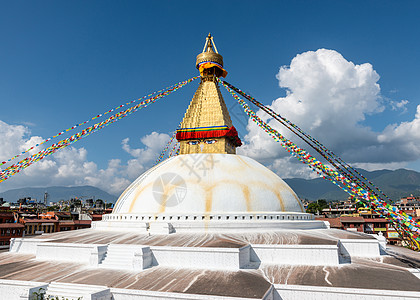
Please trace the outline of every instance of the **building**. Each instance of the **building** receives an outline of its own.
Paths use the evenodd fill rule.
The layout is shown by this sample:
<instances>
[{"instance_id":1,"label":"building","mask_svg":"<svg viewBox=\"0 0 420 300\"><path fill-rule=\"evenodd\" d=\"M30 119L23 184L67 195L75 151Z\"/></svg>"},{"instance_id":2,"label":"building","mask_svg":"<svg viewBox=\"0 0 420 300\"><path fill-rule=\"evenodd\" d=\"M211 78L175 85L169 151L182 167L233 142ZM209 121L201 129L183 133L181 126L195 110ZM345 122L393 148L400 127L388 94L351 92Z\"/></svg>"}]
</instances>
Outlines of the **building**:
<instances>
[{"instance_id":1,"label":"building","mask_svg":"<svg viewBox=\"0 0 420 300\"><path fill-rule=\"evenodd\" d=\"M48 212L39 214L23 212L19 212L15 213L15 217L18 222L24 225L25 231L25 236L38 235L46 233L50 233L88 228L91 226L92 218L79 219L80 214L73 214L69 212Z\"/></svg>"},{"instance_id":2,"label":"building","mask_svg":"<svg viewBox=\"0 0 420 300\"><path fill-rule=\"evenodd\" d=\"M323 208L322 215L315 219L329 222L331 228L362 232L369 234L378 234L380 231L390 244L395 245L401 245L404 243L402 240L400 235L390 222L369 208L363 207L356 208L356 202L348 200L340 202L332 207L324 209ZM418 220L420 219L418 215L420 211L417 207L420 197L409 196L400 199L396 204L397 207Z\"/></svg>"},{"instance_id":3,"label":"building","mask_svg":"<svg viewBox=\"0 0 420 300\"><path fill-rule=\"evenodd\" d=\"M23 225L14 223L14 216L13 212L6 210L2 209L4 210L0 210L0 250L7 249L9 248L11 238L14 238L23 237L24 227Z\"/></svg>"},{"instance_id":4,"label":"building","mask_svg":"<svg viewBox=\"0 0 420 300\"><path fill-rule=\"evenodd\" d=\"M0 223L0 250L7 249L9 248L10 244L10 240L14 238L19 238L23 236L24 228L25 227L21 224L13 223Z\"/></svg>"},{"instance_id":5,"label":"building","mask_svg":"<svg viewBox=\"0 0 420 300\"><path fill-rule=\"evenodd\" d=\"M181 155L170 158L142 174L122 193L111 214L104 215L102 220L93 222L92 228L13 240L8 253L0 253L0 294L9 299L29 299L31 295L44 289L47 295L68 298L129 300L127 299L276 299L420 299L420 287L417 254L394 248L386 248L383 238L364 234L356 231L331 229L327 223L305 212L302 204L291 188L274 173L251 158L235 154L240 143L219 89L217 77L226 75L222 58L209 34L202 54L197 55L197 67L200 71L201 81L181 124L177 137L181 144Z\"/></svg>"},{"instance_id":6,"label":"building","mask_svg":"<svg viewBox=\"0 0 420 300\"><path fill-rule=\"evenodd\" d=\"M403 210L406 213L412 216L416 217L420 217L420 197L416 197L412 195L411 196L402 198L396 203L399 209Z\"/></svg>"}]
</instances>

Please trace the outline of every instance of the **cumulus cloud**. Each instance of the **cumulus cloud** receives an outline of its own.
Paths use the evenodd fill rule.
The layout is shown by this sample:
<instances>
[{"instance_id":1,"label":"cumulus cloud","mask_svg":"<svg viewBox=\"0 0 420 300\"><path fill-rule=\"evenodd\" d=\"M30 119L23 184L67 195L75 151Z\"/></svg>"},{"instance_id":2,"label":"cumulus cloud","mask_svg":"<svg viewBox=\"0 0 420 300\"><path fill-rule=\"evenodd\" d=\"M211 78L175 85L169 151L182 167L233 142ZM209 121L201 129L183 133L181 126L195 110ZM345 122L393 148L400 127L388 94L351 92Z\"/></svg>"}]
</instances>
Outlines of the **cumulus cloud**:
<instances>
[{"instance_id":1,"label":"cumulus cloud","mask_svg":"<svg viewBox=\"0 0 420 300\"><path fill-rule=\"evenodd\" d=\"M98 167L96 163L88 160L86 148L77 148L72 146L65 148L46 158L32 165L28 168L16 175L1 183L0 187L0 191L4 191L9 189L30 186L46 186L61 185L66 186L91 185L102 189L114 195L118 195L138 176L151 166L170 137L166 134L153 132L139 140L144 147L136 148L132 148L129 144L129 138L122 140L122 148L133 157L124 163L119 159L110 159L106 167L102 169ZM5 160L15 155L42 141L44 138L37 136L31 136L29 128L22 125L10 125L0 120L0 135L5 137L2 141L2 147L0 147L0 160ZM23 158L23 157L16 159L16 162ZM39 147L36 151L40 151Z\"/></svg>"},{"instance_id":2,"label":"cumulus cloud","mask_svg":"<svg viewBox=\"0 0 420 300\"><path fill-rule=\"evenodd\" d=\"M291 62L290 66L282 66L277 75L280 87L286 89L286 96L274 100L271 104L271 108L296 124L349 162L373 168L373 166L382 167L403 166L406 161L418 159L420 155L419 150L420 138L418 127L420 119L420 111L412 122L390 125L382 132L375 132L363 123L370 115L383 113L386 107L380 92L379 76L371 64L365 63L359 65L347 60L337 51L324 49L320 49L316 51L310 51L297 55ZM295 160L286 159L288 153L284 150L263 131L250 121L247 127L248 133L245 137L245 146L239 151L267 164L279 174L285 177L310 177L310 171L306 167L302 168ZM272 126L297 143L297 138L293 137L287 130L262 112L257 113ZM390 102L391 110L404 110L408 103L406 99L399 102ZM307 145L300 144L309 150ZM407 143L404 147L400 143Z\"/></svg>"},{"instance_id":3,"label":"cumulus cloud","mask_svg":"<svg viewBox=\"0 0 420 300\"><path fill-rule=\"evenodd\" d=\"M166 144L170 138L168 134L154 132L141 138L140 141L147 147L134 149L129 145L129 138L124 139L122 142L122 146L125 151L137 159L138 161L143 162L149 161L155 157L157 151L161 151Z\"/></svg>"},{"instance_id":4,"label":"cumulus cloud","mask_svg":"<svg viewBox=\"0 0 420 300\"><path fill-rule=\"evenodd\" d=\"M413 120L396 124L391 124L378 133L367 126L365 121L371 114L381 114L386 109L393 111L403 111L407 109L408 100L384 101L378 84L379 76L370 63L354 64L335 50L320 49L297 55L288 66L282 66L277 75L280 87L286 89L286 96L278 98L271 103L271 108L296 124L354 166L371 170L385 168L393 169L403 167L409 162L420 158L420 104ZM92 185L117 195L138 176L153 165L155 160L170 138L168 134L153 132L137 140L123 139L120 147L131 156L126 162L117 157L109 160L106 167L100 169L95 162L88 160L86 148L68 147L26 169L18 175L7 180L0 185L0 191L23 186L80 185ZM250 156L268 166L284 178L297 177L309 178L315 176L308 168L289 155L282 147L252 122L248 122L243 146L238 149L238 153ZM0 135L2 139L0 150L0 160L7 159L42 141L42 137L32 136L28 126L20 125L11 125L0 121ZM261 111L257 113L273 127L292 140L299 143L297 139L279 124ZM308 146L300 144L305 148L313 152Z\"/></svg>"},{"instance_id":5,"label":"cumulus cloud","mask_svg":"<svg viewBox=\"0 0 420 300\"><path fill-rule=\"evenodd\" d=\"M0 160L7 159L21 152L26 150L32 146L42 141L42 138L38 136L30 136L30 131L27 126L19 125L14 125L8 124L0 120L0 136L2 137L0 151Z\"/></svg>"},{"instance_id":6,"label":"cumulus cloud","mask_svg":"<svg viewBox=\"0 0 420 300\"><path fill-rule=\"evenodd\" d=\"M407 122L403 122L399 124L392 124L387 126L382 133L379 134L377 139L379 143L388 149L392 150L399 153L399 159L393 161L405 161L418 159L420 156L420 105L418 105L416 111L415 118L411 121Z\"/></svg>"},{"instance_id":7,"label":"cumulus cloud","mask_svg":"<svg viewBox=\"0 0 420 300\"><path fill-rule=\"evenodd\" d=\"M390 103L391 105L391 109L395 111L400 110L404 113L407 112L407 108L406 105L410 102L407 100L402 100L400 101L391 101Z\"/></svg>"}]
</instances>

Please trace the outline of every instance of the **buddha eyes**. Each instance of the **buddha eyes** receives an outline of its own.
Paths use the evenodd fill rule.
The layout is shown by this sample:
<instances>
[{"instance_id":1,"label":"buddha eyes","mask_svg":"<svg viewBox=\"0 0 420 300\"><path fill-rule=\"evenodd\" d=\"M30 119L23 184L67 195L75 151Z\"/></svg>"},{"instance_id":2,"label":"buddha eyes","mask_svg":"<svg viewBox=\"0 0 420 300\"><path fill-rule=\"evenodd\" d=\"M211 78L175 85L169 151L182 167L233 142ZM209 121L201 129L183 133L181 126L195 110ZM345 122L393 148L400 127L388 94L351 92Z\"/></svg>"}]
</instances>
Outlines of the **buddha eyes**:
<instances>
[{"instance_id":1,"label":"buddha eyes","mask_svg":"<svg viewBox=\"0 0 420 300\"><path fill-rule=\"evenodd\" d=\"M193 141L189 141L188 144L191 145L197 145L201 142L197 140ZM213 144L217 142L216 140L206 140L202 142L205 142L203 143L209 144Z\"/></svg>"}]
</instances>

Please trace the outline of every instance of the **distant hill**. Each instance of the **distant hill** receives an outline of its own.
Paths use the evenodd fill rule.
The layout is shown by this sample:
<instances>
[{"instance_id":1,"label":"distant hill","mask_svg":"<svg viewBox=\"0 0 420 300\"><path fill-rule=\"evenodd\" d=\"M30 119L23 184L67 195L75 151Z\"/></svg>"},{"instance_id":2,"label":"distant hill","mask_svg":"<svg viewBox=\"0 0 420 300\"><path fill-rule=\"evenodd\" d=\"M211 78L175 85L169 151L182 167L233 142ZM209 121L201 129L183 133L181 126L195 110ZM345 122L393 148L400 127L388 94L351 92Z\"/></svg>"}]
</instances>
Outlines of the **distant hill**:
<instances>
[{"instance_id":1,"label":"distant hill","mask_svg":"<svg viewBox=\"0 0 420 300\"><path fill-rule=\"evenodd\" d=\"M393 200L397 200L402 197L411 195L420 195L420 173L412 170L400 169L394 171L388 170L368 171L360 169L357 170L382 190ZM17 202L18 198L29 197L35 198L42 201L44 196L44 192L47 191L49 195L48 202L52 201L67 200L71 198L77 197L101 199L109 202L116 203L117 197L93 186L79 186L77 187L57 187L35 188L25 188L9 190L0 194L1 197L8 202ZM342 200L348 198L347 194L330 182L320 178L308 180L298 178L284 179L300 198L305 198L309 200L325 199L328 200Z\"/></svg>"},{"instance_id":2,"label":"distant hill","mask_svg":"<svg viewBox=\"0 0 420 300\"><path fill-rule=\"evenodd\" d=\"M48 201L56 202L60 200L68 200L75 197L86 199L86 198L90 198L101 199L105 201L115 203L117 199L117 197L106 192L98 188L91 186L63 187L57 186L52 187L38 188L29 187L27 188L14 189L10 190L0 193L0 198L4 198L4 201L11 202L17 202L18 198L29 197L35 198L39 201L43 201L45 190L49 194Z\"/></svg>"},{"instance_id":3,"label":"distant hill","mask_svg":"<svg viewBox=\"0 0 420 300\"><path fill-rule=\"evenodd\" d=\"M420 195L420 173L412 170L400 169L394 171L388 170L381 170L369 172L361 169L356 169L372 182L394 201L411 194L416 195ZM305 198L309 200L315 200L319 199L334 200L346 199L348 195L332 183L321 178L309 180L294 178L290 179L284 179L300 198Z\"/></svg>"}]
</instances>

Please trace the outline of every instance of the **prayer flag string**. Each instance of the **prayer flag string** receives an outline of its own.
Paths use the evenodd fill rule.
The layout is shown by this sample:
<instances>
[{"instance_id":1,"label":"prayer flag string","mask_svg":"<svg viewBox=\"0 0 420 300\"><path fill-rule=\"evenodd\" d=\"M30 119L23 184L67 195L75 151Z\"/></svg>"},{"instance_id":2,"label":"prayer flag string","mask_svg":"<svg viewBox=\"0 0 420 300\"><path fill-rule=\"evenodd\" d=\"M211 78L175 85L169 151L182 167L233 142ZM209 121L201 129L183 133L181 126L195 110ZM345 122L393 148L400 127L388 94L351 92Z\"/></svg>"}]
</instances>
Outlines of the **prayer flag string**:
<instances>
[{"instance_id":1,"label":"prayer flag string","mask_svg":"<svg viewBox=\"0 0 420 300\"><path fill-rule=\"evenodd\" d=\"M37 144L18 154L7 160L3 161L0 162L0 166L5 164L10 161L11 161L20 156L32 150L37 147L42 145L47 142L62 135L67 132L72 130L89 122L110 113L123 107L134 103L141 100L152 96L156 94L159 94L176 86L180 84L181 82L178 83L154 92L150 94L137 99L135 99L124 104L122 104L103 113L96 115L93 117L81 123L77 124L62 131L53 136L52 136ZM193 78L196 79L200 77L198 76Z\"/></svg>"},{"instance_id":2,"label":"prayer flag string","mask_svg":"<svg viewBox=\"0 0 420 300\"><path fill-rule=\"evenodd\" d=\"M178 83L167 90L159 93L158 94L139 103L125 110L115 114L103 121L90 126L75 134L52 145L10 166L3 170L0 170L0 182L2 182L24 169L61 149L66 147L87 136L129 115L138 110L146 107L150 104L155 102L159 99L170 94L199 77L198 76Z\"/></svg>"},{"instance_id":3,"label":"prayer flag string","mask_svg":"<svg viewBox=\"0 0 420 300\"><path fill-rule=\"evenodd\" d=\"M310 167L314 171L323 178L330 181L352 196L359 198L370 205L372 209L388 219L393 223L398 224L398 227L403 229L405 234L407 234L410 238L418 247L420 228L413 218L400 210L381 199L377 194L365 189L363 185L358 181L353 179L346 173L342 173L332 169L319 161L302 148L300 148L282 135L261 119L233 90L233 86L219 79L219 81L239 103L250 118L275 140L281 144L285 149L299 160ZM269 115L273 116L270 112Z\"/></svg>"},{"instance_id":4,"label":"prayer flag string","mask_svg":"<svg viewBox=\"0 0 420 300\"><path fill-rule=\"evenodd\" d=\"M169 141L167 143L159 156L156 161L155 164L156 165L162 161L162 160L169 148L172 144L176 136L177 131L175 130ZM173 147L170 151L168 155L168 157L172 157L178 144L176 140L175 139L175 143ZM179 124L178 127L179 129L181 124Z\"/></svg>"},{"instance_id":5,"label":"prayer flag string","mask_svg":"<svg viewBox=\"0 0 420 300\"><path fill-rule=\"evenodd\" d=\"M239 89L228 83L224 81L225 84L249 101L264 111L278 121L288 129L299 137L315 150L330 163L335 167L342 172L347 174L351 178L361 184L367 189L379 197L373 189L375 189L380 193L386 198L390 200L383 192L364 176L359 172L346 163L339 157L333 152L328 149L321 143L310 135L306 133L295 124L273 111L270 107L266 106L259 102L251 96L245 93Z\"/></svg>"}]
</instances>

